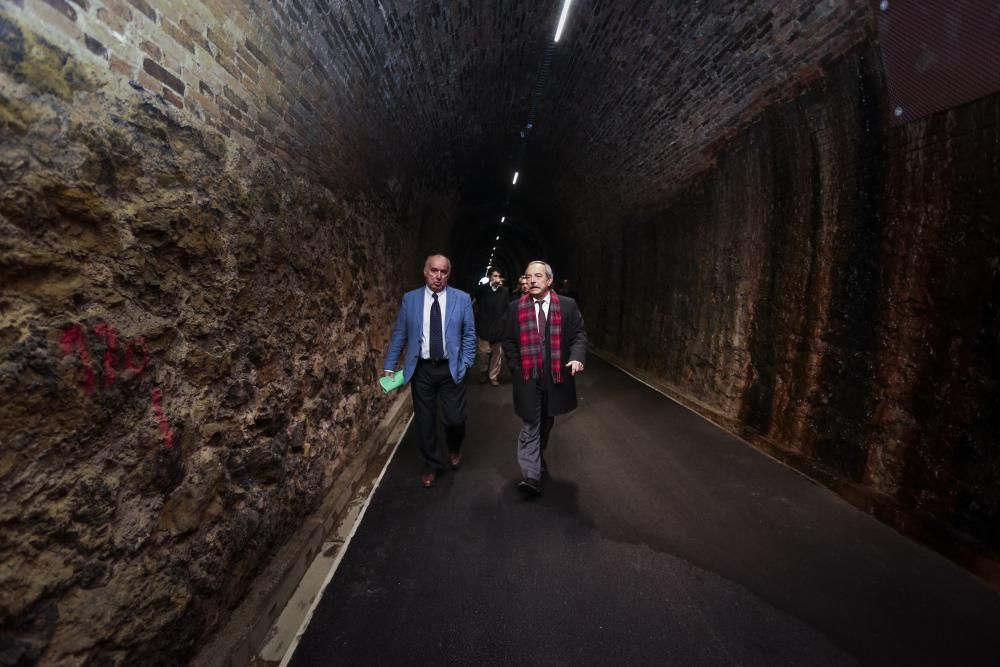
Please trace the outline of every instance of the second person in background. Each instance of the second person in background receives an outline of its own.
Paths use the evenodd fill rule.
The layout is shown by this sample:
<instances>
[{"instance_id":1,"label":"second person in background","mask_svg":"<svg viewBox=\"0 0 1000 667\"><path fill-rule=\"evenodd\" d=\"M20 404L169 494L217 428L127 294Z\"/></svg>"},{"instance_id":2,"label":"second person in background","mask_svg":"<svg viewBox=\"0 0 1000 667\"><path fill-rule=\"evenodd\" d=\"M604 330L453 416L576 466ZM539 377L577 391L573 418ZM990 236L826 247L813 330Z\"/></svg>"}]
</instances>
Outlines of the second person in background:
<instances>
[{"instance_id":1,"label":"second person in background","mask_svg":"<svg viewBox=\"0 0 1000 667\"><path fill-rule=\"evenodd\" d=\"M491 268L489 275L489 282L479 286L476 291L473 305L476 317L476 329L478 337L478 351L483 360L478 380L482 383L488 380L491 385L498 387L503 355L501 343L504 331L504 320L509 300L509 291L502 283L502 274L497 268Z\"/></svg>"}]
</instances>

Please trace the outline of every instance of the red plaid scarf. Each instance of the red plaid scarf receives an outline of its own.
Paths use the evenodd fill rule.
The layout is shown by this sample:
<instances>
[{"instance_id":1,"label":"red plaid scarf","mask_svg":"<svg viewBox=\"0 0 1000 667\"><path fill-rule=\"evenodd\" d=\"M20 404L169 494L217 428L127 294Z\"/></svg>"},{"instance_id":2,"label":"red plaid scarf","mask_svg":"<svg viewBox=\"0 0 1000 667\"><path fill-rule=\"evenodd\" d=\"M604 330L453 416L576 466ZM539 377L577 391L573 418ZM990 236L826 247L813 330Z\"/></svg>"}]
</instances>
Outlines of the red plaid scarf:
<instances>
[{"instance_id":1,"label":"red plaid scarf","mask_svg":"<svg viewBox=\"0 0 1000 667\"><path fill-rule=\"evenodd\" d=\"M522 376L523 380L536 379L542 377L543 360L544 356L541 339L538 329L535 299L529 294L522 297L518 305L519 337ZM550 306L547 319L548 325L552 366L551 372L554 383L562 383L561 366L561 328L562 318L559 299L554 291L550 291Z\"/></svg>"}]
</instances>

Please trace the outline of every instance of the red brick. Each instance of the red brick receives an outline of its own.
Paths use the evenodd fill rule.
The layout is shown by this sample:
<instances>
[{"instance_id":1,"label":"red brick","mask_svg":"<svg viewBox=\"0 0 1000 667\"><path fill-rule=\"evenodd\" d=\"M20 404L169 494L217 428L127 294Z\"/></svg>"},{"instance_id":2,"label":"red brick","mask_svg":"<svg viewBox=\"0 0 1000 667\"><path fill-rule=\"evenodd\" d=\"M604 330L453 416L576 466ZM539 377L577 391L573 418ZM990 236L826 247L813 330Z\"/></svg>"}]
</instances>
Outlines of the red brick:
<instances>
[{"instance_id":1,"label":"red brick","mask_svg":"<svg viewBox=\"0 0 1000 667\"><path fill-rule=\"evenodd\" d=\"M223 122L218 121L213 118L209 118L207 122L209 126L217 130L227 138L230 136L230 128Z\"/></svg>"},{"instance_id":2,"label":"red brick","mask_svg":"<svg viewBox=\"0 0 1000 667\"><path fill-rule=\"evenodd\" d=\"M157 15L155 10L144 0L128 0L129 4L140 11L151 21L155 22Z\"/></svg>"},{"instance_id":3,"label":"red brick","mask_svg":"<svg viewBox=\"0 0 1000 667\"><path fill-rule=\"evenodd\" d=\"M143 68L146 72L174 90L183 95L185 88L185 84L176 76L168 71L157 63L146 57L143 62Z\"/></svg>"},{"instance_id":4,"label":"red brick","mask_svg":"<svg viewBox=\"0 0 1000 667\"><path fill-rule=\"evenodd\" d=\"M143 51L158 61L162 59L162 52L158 46L148 40L143 40L139 46Z\"/></svg>"},{"instance_id":5,"label":"red brick","mask_svg":"<svg viewBox=\"0 0 1000 667\"><path fill-rule=\"evenodd\" d=\"M189 24L183 17L179 22L179 25L181 29L195 44L207 52L211 52L208 42L203 33Z\"/></svg>"},{"instance_id":6,"label":"red brick","mask_svg":"<svg viewBox=\"0 0 1000 667\"><path fill-rule=\"evenodd\" d=\"M216 56L216 60L221 67L237 81L242 80L242 75L238 67L220 53Z\"/></svg>"},{"instance_id":7,"label":"red brick","mask_svg":"<svg viewBox=\"0 0 1000 667\"><path fill-rule=\"evenodd\" d=\"M108 7L99 7L96 13L98 20L114 31L120 33L125 31L127 24L132 20L132 12L127 8L122 8L126 14L124 15Z\"/></svg>"},{"instance_id":8,"label":"red brick","mask_svg":"<svg viewBox=\"0 0 1000 667\"><path fill-rule=\"evenodd\" d=\"M195 44L182 30L168 19L163 18L161 22L163 30L183 47L191 53L195 54Z\"/></svg>"},{"instance_id":9,"label":"red brick","mask_svg":"<svg viewBox=\"0 0 1000 667\"><path fill-rule=\"evenodd\" d=\"M100 41L88 34L84 34L84 41L87 49L96 55L103 56L107 55L107 49Z\"/></svg>"},{"instance_id":10,"label":"red brick","mask_svg":"<svg viewBox=\"0 0 1000 667\"><path fill-rule=\"evenodd\" d=\"M240 110L245 113L249 111L247 103L227 86L224 86L223 90L223 94L229 102L240 109Z\"/></svg>"},{"instance_id":11,"label":"red brick","mask_svg":"<svg viewBox=\"0 0 1000 667\"><path fill-rule=\"evenodd\" d=\"M71 21L75 21L77 17L77 13L75 9L64 0L42 0L47 4Z\"/></svg>"},{"instance_id":12,"label":"red brick","mask_svg":"<svg viewBox=\"0 0 1000 667\"><path fill-rule=\"evenodd\" d=\"M207 112L215 114L218 113L218 107L213 99L204 95L193 91L189 91L186 97L189 101L192 100Z\"/></svg>"},{"instance_id":13,"label":"red brick","mask_svg":"<svg viewBox=\"0 0 1000 667\"><path fill-rule=\"evenodd\" d=\"M238 57L236 61L237 65L244 75L254 81L259 80L259 75L256 71L256 69L250 66L243 57Z\"/></svg>"},{"instance_id":14,"label":"red brick","mask_svg":"<svg viewBox=\"0 0 1000 667\"><path fill-rule=\"evenodd\" d=\"M140 70L135 80L147 90L159 94L163 91L163 85L159 81L148 74L147 72Z\"/></svg>"},{"instance_id":15,"label":"red brick","mask_svg":"<svg viewBox=\"0 0 1000 667\"><path fill-rule=\"evenodd\" d=\"M207 39L219 49L226 57L231 59L235 56L235 52L230 41L228 39L225 34L218 30L213 30L210 26L206 31Z\"/></svg>"},{"instance_id":16,"label":"red brick","mask_svg":"<svg viewBox=\"0 0 1000 667\"><path fill-rule=\"evenodd\" d=\"M116 73L129 78L133 78L135 74L135 68L128 62L112 54L110 58L109 66L112 71Z\"/></svg>"},{"instance_id":17,"label":"red brick","mask_svg":"<svg viewBox=\"0 0 1000 667\"><path fill-rule=\"evenodd\" d=\"M99 13L102 9L107 12L125 21L130 21L134 18L131 9L121 2L121 0L104 0L104 7L99 9Z\"/></svg>"},{"instance_id":18,"label":"red brick","mask_svg":"<svg viewBox=\"0 0 1000 667\"><path fill-rule=\"evenodd\" d=\"M164 98L179 109L184 109L184 104L183 99L177 95L172 91L168 88L163 88L163 94Z\"/></svg>"},{"instance_id":19,"label":"red brick","mask_svg":"<svg viewBox=\"0 0 1000 667\"><path fill-rule=\"evenodd\" d=\"M245 40L244 45L249 53L261 63L265 65L269 64L269 60L259 47L249 40Z\"/></svg>"}]
</instances>

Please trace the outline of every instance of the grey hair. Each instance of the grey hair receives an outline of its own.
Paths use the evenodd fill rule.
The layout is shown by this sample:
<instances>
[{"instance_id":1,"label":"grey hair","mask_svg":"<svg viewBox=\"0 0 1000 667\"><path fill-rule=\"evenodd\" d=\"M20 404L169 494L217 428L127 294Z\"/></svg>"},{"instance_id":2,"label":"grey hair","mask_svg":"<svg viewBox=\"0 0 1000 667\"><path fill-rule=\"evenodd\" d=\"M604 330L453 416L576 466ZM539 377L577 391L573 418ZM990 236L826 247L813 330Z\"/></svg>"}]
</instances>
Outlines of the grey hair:
<instances>
[{"instance_id":1,"label":"grey hair","mask_svg":"<svg viewBox=\"0 0 1000 667\"><path fill-rule=\"evenodd\" d=\"M528 263L525 270L525 275L529 274L528 273L527 267L529 267L533 264L540 264L544 266L545 270L546 276L549 280L553 280L554 276L551 266L547 263L541 260L533 260Z\"/></svg>"},{"instance_id":2,"label":"grey hair","mask_svg":"<svg viewBox=\"0 0 1000 667\"><path fill-rule=\"evenodd\" d=\"M426 269L429 265L431 260L436 257L440 257L444 259L448 264L448 270L450 274L451 264L450 258L444 255L439 253L435 253L427 256L425 260L424 268Z\"/></svg>"}]
</instances>

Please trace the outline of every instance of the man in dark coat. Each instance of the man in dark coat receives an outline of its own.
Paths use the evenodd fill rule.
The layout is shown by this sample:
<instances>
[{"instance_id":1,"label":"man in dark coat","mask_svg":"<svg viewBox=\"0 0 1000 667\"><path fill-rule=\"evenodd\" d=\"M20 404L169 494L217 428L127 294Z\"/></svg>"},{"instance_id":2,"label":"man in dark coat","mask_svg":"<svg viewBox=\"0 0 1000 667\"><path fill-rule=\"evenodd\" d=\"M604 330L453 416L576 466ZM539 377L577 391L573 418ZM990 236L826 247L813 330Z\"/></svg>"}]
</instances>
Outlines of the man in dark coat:
<instances>
[{"instance_id":1,"label":"man in dark coat","mask_svg":"<svg viewBox=\"0 0 1000 667\"><path fill-rule=\"evenodd\" d=\"M478 344L478 352L482 359L480 382L489 381L491 385L498 386L503 357L501 342L504 331L504 320L510 298L508 290L502 283L502 273L494 267L489 274L489 282L478 287L474 304L476 319L476 329L479 337Z\"/></svg>"},{"instance_id":2,"label":"man in dark coat","mask_svg":"<svg viewBox=\"0 0 1000 667\"><path fill-rule=\"evenodd\" d=\"M573 411L577 405L574 376L584 370L587 342L583 318L575 301L552 292L553 274L550 265L541 261L533 261L526 268L529 290L520 300L511 303L507 312L503 349L512 376L514 409L523 422L518 439L517 457L524 478L518 486L529 495L540 495L543 490L542 477L547 471L544 455L555 416Z\"/></svg>"}]
</instances>

